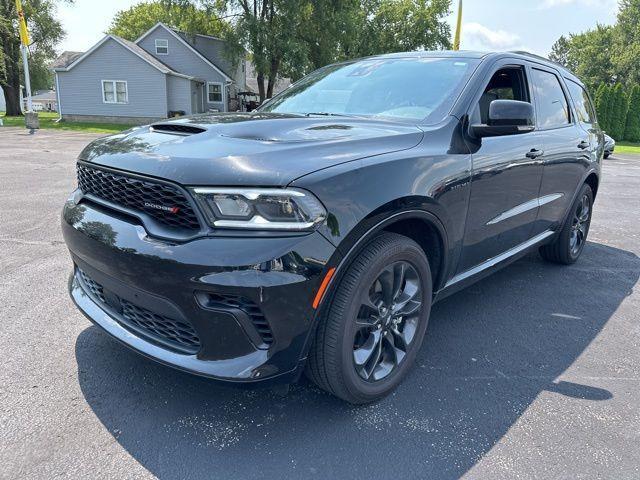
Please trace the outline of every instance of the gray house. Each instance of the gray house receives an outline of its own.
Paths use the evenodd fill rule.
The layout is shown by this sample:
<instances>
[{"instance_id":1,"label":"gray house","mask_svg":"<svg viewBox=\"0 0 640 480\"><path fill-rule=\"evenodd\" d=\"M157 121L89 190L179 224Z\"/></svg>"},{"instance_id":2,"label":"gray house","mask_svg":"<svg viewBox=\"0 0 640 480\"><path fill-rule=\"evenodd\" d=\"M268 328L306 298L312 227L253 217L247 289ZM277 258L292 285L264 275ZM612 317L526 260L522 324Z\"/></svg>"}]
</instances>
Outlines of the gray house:
<instances>
[{"instance_id":1,"label":"gray house","mask_svg":"<svg viewBox=\"0 0 640 480\"><path fill-rule=\"evenodd\" d=\"M246 90L246 61L242 59L234 63L224 56L224 40L205 35L188 34L158 23L133 43L114 35L107 35L89 50L80 55L70 55L67 62L60 60L54 69L58 96L58 109L63 118L74 121L96 120L129 123L142 123L178 114L190 114L211 111L229 111L237 109L237 92Z\"/></svg>"}]
</instances>

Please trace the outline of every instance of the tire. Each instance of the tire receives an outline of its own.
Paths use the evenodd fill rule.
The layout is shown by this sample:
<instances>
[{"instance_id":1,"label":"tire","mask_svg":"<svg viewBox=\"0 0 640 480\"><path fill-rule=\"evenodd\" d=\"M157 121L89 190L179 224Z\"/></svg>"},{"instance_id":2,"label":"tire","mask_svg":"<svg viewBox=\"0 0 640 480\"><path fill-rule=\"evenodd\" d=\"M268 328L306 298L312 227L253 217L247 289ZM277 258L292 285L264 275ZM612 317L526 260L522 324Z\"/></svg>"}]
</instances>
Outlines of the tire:
<instances>
[{"instance_id":1,"label":"tire","mask_svg":"<svg viewBox=\"0 0 640 480\"><path fill-rule=\"evenodd\" d=\"M604 159L608 159L610 155L610 153L606 152L608 153L604 153Z\"/></svg>"},{"instance_id":2,"label":"tire","mask_svg":"<svg viewBox=\"0 0 640 480\"><path fill-rule=\"evenodd\" d=\"M581 189L573 204L563 227L553 243L540 247L539 252L544 259L551 262L568 265L576 262L583 250L586 243L591 220L593 205L593 194L589 185L584 184ZM585 205L588 207L586 215L583 209ZM579 243L574 243L576 238Z\"/></svg>"},{"instance_id":3,"label":"tire","mask_svg":"<svg viewBox=\"0 0 640 480\"><path fill-rule=\"evenodd\" d=\"M379 400L396 388L410 369L420 348L428 323L432 297L432 281L430 268L426 255L417 243L402 235L385 232L375 237L352 262L340 280L332 298L327 305L316 329L305 372L310 379L321 388L350 403L363 404Z\"/></svg>"}]
</instances>

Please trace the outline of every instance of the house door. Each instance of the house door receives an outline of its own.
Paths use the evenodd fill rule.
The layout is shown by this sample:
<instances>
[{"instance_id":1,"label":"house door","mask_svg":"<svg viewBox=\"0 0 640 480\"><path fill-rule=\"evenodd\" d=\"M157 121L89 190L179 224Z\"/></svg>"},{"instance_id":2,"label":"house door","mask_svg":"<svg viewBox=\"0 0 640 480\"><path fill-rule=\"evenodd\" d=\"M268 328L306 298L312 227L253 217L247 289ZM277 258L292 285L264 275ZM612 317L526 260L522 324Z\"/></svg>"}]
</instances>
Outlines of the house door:
<instances>
[{"instance_id":1,"label":"house door","mask_svg":"<svg viewBox=\"0 0 640 480\"><path fill-rule=\"evenodd\" d=\"M204 113L204 91L205 85L202 83L197 83L195 86L194 93L192 96L192 112L197 113Z\"/></svg>"}]
</instances>

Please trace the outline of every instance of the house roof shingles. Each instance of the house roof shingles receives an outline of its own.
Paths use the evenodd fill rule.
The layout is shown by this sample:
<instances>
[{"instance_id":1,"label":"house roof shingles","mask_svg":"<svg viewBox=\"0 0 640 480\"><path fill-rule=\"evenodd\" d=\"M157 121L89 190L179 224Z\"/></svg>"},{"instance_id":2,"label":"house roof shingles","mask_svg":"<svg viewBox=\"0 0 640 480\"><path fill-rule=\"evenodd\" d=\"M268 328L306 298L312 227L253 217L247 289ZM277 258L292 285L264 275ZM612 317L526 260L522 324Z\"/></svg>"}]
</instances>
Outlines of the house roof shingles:
<instances>
[{"instance_id":1,"label":"house roof shingles","mask_svg":"<svg viewBox=\"0 0 640 480\"><path fill-rule=\"evenodd\" d=\"M81 56L85 53L84 52L70 51L64 51L53 61L51 65L51 69L65 68L71 64Z\"/></svg>"}]
</instances>

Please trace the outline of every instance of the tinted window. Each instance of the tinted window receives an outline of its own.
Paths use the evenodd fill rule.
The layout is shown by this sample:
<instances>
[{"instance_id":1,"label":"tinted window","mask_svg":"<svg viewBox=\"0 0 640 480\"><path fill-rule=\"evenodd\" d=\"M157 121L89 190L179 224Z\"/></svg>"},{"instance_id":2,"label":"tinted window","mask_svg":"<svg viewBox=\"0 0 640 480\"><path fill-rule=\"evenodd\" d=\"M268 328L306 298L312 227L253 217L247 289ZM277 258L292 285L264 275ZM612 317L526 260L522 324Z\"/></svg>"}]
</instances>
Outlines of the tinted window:
<instances>
[{"instance_id":1,"label":"tinted window","mask_svg":"<svg viewBox=\"0 0 640 480\"><path fill-rule=\"evenodd\" d=\"M579 85L571 80L567 80L567 85L574 103L576 109L576 113L579 121L585 123L590 124L594 123L594 110L587 92Z\"/></svg>"},{"instance_id":2,"label":"tinted window","mask_svg":"<svg viewBox=\"0 0 640 480\"><path fill-rule=\"evenodd\" d=\"M538 105L537 117L539 126L544 129L553 128L563 126L569 123L569 110L567 101L558 78L555 74L544 71L533 69L533 78L534 90Z\"/></svg>"},{"instance_id":3,"label":"tinted window","mask_svg":"<svg viewBox=\"0 0 640 480\"><path fill-rule=\"evenodd\" d=\"M385 58L379 59L369 59L325 67L307 76L265 104L260 110L266 112L309 114L316 113L343 115L393 117L416 121L438 122L447 114L478 62L474 59L458 58Z\"/></svg>"}]
</instances>

